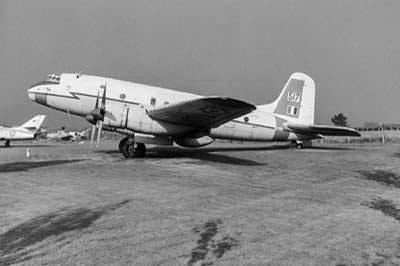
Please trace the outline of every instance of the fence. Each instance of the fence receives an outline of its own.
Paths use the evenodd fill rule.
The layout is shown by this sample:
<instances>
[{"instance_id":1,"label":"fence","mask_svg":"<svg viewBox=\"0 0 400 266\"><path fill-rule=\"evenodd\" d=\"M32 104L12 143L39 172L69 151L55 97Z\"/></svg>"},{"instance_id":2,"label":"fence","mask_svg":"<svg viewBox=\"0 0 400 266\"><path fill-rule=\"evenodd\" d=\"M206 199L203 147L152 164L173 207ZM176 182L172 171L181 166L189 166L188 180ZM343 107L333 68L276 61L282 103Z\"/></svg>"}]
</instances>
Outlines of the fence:
<instances>
[{"instance_id":1,"label":"fence","mask_svg":"<svg viewBox=\"0 0 400 266\"><path fill-rule=\"evenodd\" d=\"M389 127L383 126L385 127L365 128L354 128L359 131L362 137L353 137L349 138L345 137L325 137L319 142L326 143L383 143L381 144L390 143L400 143L400 127L396 126L397 127L387 126Z\"/></svg>"}]
</instances>

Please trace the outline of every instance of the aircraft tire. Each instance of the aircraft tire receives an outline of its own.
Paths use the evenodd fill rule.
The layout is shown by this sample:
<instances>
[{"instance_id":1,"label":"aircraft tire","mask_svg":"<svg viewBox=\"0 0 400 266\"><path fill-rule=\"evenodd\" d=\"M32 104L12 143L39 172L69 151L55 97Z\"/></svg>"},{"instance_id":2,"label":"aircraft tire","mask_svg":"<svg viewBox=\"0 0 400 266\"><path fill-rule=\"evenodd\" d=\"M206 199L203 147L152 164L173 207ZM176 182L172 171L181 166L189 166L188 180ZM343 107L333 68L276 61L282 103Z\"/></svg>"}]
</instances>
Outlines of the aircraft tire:
<instances>
[{"instance_id":1,"label":"aircraft tire","mask_svg":"<svg viewBox=\"0 0 400 266\"><path fill-rule=\"evenodd\" d=\"M303 149L303 144L301 143L299 143L296 145L297 149Z\"/></svg>"},{"instance_id":2,"label":"aircraft tire","mask_svg":"<svg viewBox=\"0 0 400 266\"><path fill-rule=\"evenodd\" d=\"M10 141L6 141L4 144L5 147L10 147Z\"/></svg>"},{"instance_id":3,"label":"aircraft tire","mask_svg":"<svg viewBox=\"0 0 400 266\"><path fill-rule=\"evenodd\" d=\"M129 159L138 158L142 158L145 156L146 150L145 144L141 143L133 143L135 142L129 143L128 141L123 147L123 154L125 158Z\"/></svg>"},{"instance_id":4,"label":"aircraft tire","mask_svg":"<svg viewBox=\"0 0 400 266\"><path fill-rule=\"evenodd\" d=\"M125 152L123 150L126 143L128 142L129 138L130 137L126 137L122 139L121 140L119 143L119 149L121 152L121 153Z\"/></svg>"}]
</instances>

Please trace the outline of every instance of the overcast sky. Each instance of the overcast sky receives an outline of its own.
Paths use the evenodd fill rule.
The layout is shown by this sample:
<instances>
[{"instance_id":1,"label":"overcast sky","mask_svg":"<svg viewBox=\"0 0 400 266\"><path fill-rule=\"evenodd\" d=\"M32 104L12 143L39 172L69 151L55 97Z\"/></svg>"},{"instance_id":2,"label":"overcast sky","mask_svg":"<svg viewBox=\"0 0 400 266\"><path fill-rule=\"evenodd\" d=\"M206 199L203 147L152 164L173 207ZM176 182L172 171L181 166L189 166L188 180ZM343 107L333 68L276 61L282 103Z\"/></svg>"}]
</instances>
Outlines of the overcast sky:
<instances>
[{"instance_id":1,"label":"overcast sky","mask_svg":"<svg viewBox=\"0 0 400 266\"><path fill-rule=\"evenodd\" d=\"M111 77L205 95L220 95L243 99L256 105L273 101L278 95L291 73L299 71L310 75L316 81L316 123L331 124L330 119L335 113L344 112L352 126L362 125L365 121L400 122L400 0L387 1L365 0L331 1L309 0L299 1L203 0L199 1L177 0L78 1L2 0L0 4L0 124L21 124L38 112L48 115L45 126L56 128L62 126L81 128L89 125L83 118L73 117L69 120L68 115L31 102L25 93L28 87L53 72L80 72Z\"/></svg>"}]
</instances>

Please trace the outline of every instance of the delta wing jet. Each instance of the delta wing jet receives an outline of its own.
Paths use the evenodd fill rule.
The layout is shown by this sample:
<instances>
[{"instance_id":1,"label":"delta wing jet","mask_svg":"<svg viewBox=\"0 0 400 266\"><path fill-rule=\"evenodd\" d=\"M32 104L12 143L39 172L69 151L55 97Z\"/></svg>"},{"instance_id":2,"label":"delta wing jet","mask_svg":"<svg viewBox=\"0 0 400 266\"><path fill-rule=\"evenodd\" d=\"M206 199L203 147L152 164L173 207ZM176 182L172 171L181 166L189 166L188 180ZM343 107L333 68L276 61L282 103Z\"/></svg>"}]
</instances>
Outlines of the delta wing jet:
<instances>
[{"instance_id":1,"label":"delta wing jet","mask_svg":"<svg viewBox=\"0 0 400 266\"><path fill-rule=\"evenodd\" d=\"M290 141L297 144L299 148L306 144L310 144L312 139L321 138L325 135L344 136L361 136L358 132L349 128L330 126L314 125L315 84L312 78L302 73L296 73L292 74L279 96L273 103L256 106L237 99L221 97L208 97L103 77L80 74L64 74L50 74L47 79L32 86L28 91L29 98L37 103L62 111L84 117L93 125L91 144L93 143L96 127L97 129L97 147L102 129L113 130L126 135L119 143L120 150L126 158L144 157L146 151L145 144L170 145L177 144L184 147L198 147L210 144L217 138L233 140L260 141Z\"/></svg>"},{"instance_id":2,"label":"delta wing jet","mask_svg":"<svg viewBox=\"0 0 400 266\"><path fill-rule=\"evenodd\" d=\"M40 128L40 127L44 120L46 116L44 115L37 115L27 122L22 125L18 127L12 127L0 126L0 140L5 140L5 146L8 147L10 146L10 141L32 140L36 138L36 133L37 135Z\"/></svg>"}]
</instances>

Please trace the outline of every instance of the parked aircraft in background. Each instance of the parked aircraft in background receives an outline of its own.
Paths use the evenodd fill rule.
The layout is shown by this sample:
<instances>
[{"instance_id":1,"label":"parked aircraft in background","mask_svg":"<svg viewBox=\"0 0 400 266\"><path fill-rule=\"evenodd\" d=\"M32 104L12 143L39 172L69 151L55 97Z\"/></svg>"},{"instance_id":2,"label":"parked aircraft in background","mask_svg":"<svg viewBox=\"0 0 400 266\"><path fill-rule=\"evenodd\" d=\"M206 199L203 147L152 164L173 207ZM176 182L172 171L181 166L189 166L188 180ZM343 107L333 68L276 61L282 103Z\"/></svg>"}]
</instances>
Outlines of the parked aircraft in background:
<instances>
[{"instance_id":1,"label":"parked aircraft in background","mask_svg":"<svg viewBox=\"0 0 400 266\"><path fill-rule=\"evenodd\" d=\"M37 134L40 133L40 127L44 120L46 116L44 115L37 115L27 122L22 125L18 127L12 127L0 126L0 140L4 140L5 142L5 146L8 147L10 146L10 141L14 141L29 140L35 139Z\"/></svg>"},{"instance_id":2,"label":"parked aircraft in background","mask_svg":"<svg viewBox=\"0 0 400 266\"><path fill-rule=\"evenodd\" d=\"M50 74L47 79L32 86L28 91L29 98L38 103L58 110L85 117L93 126L91 142L93 142L95 129L98 129L97 141L98 145L103 125L108 129L128 135L120 141L119 148L126 158L144 157L146 151L145 144L172 145L174 142L183 147L198 147L210 144L215 138L252 141L291 141L297 144L299 148L306 144L311 144L310 140L321 138L325 135L346 136L361 136L356 130L342 127L314 125L315 84L312 78L302 73L293 73L275 102L258 106L237 99L221 97L208 97L108 78L81 74L64 74Z\"/></svg>"},{"instance_id":3,"label":"parked aircraft in background","mask_svg":"<svg viewBox=\"0 0 400 266\"><path fill-rule=\"evenodd\" d=\"M66 141L74 141L84 139L86 138L86 134L88 131L89 130L84 130L80 132L76 131L70 131L66 132L64 127L63 127L55 132L53 132L47 133L47 138L50 139Z\"/></svg>"}]
</instances>

